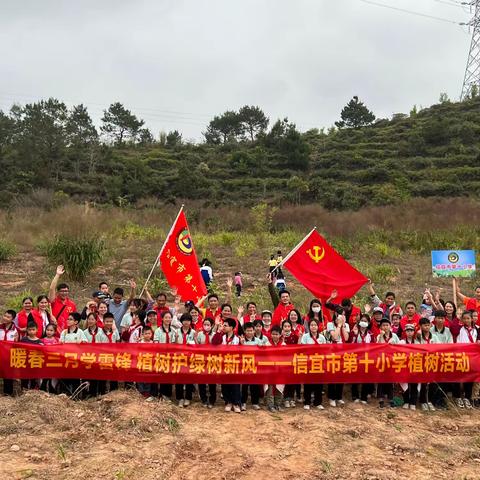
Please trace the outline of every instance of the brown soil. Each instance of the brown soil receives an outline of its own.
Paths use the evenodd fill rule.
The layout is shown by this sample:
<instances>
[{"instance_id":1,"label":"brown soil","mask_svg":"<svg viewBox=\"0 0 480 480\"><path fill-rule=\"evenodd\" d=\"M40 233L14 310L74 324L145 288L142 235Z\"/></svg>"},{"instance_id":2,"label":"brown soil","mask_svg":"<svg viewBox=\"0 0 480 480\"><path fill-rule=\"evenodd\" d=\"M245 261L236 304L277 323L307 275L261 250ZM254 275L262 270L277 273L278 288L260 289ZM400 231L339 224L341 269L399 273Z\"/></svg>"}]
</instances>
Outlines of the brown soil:
<instances>
[{"instance_id":1,"label":"brown soil","mask_svg":"<svg viewBox=\"0 0 480 480\"><path fill-rule=\"evenodd\" d=\"M383 480L403 478L422 479L442 478L457 479L477 479L480 460L480 412L413 412L400 409L379 410L376 406L349 404L342 408L306 412L300 408L275 414L248 411L241 414L225 413L220 406L210 411L195 403L185 410L162 402L145 402L137 393L118 391L97 400L74 402L63 396L50 396L41 392L29 392L18 398L0 398L0 478L5 479L156 479L306 479L342 479Z\"/></svg>"}]
</instances>

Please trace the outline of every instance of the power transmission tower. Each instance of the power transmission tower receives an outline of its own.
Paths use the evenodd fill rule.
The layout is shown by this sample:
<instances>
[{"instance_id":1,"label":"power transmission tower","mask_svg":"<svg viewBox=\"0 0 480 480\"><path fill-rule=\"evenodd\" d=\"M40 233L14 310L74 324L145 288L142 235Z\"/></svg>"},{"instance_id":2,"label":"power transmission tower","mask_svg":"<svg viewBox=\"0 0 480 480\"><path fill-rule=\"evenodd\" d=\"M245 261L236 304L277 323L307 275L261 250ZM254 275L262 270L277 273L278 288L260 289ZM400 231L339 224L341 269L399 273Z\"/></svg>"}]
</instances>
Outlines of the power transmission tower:
<instances>
[{"instance_id":1,"label":"power transmission tower","mask_svg":"<svg viewBox=\"0 0 480 480\"><path fill-rule=\"evenodd\" d=\"M467 64L464 79L461 96L461 101L469 97L474 86L476 86L477 94L480 93L480 0L473 0L467 4L474 8L474 17L468 24L472 29L472 37Z\"/></svg>"}]
</instances>

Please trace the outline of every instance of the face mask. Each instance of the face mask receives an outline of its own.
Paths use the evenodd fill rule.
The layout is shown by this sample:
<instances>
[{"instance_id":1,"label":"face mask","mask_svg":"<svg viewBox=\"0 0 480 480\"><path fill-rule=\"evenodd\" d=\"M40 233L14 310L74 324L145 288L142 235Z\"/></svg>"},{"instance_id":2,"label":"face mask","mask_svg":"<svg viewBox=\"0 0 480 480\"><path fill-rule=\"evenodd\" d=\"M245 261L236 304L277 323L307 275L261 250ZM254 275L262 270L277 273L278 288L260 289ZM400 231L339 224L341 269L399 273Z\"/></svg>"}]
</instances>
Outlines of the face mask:
<instances>
[{"instance_id":1,"label":"face mask","mask_svg":"<svg viewBox=\"0 0 480 480\"><path fill-rule=\"evenodd\" d=\"M321 309L321 307L312 307L312 312L317 313L319 313Z\"/></svg>"},{"instance_id":2,"label":"face mask","mask_svg":"<svg viewBox=\"0 0 480 480\"><path fill-rule=\"evenodd\" d=\"M367 328L368 326L368 322L361 321L360 323L359 321L359 326L362 328Z\"/></svg>"}]
</instances>

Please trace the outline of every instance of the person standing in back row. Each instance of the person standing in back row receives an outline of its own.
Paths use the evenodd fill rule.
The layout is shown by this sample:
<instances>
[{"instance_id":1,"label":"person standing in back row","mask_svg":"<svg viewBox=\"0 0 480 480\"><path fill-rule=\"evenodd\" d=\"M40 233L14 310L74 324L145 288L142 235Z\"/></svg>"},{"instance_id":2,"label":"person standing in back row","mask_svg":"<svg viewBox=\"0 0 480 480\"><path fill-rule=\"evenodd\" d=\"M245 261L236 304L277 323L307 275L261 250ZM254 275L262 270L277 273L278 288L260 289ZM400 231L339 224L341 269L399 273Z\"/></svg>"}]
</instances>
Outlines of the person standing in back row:
<instances>
[{"instance_id":1,"label":"person standing in back row","mask_svg":"<svg viewBox=\"0 0 480 480\"><path fill-rule=\"evenodd\" d=\"M65 283L58 284L60 277L65 273L65 269L63 265L59 265L56 269L56 273L50 285L48 299L51 304L51 313L56 318L59 332L63 331L66 328L68 316L77 311L76 305L69 297L69 286Z\"/></svg>"}]
</instances>

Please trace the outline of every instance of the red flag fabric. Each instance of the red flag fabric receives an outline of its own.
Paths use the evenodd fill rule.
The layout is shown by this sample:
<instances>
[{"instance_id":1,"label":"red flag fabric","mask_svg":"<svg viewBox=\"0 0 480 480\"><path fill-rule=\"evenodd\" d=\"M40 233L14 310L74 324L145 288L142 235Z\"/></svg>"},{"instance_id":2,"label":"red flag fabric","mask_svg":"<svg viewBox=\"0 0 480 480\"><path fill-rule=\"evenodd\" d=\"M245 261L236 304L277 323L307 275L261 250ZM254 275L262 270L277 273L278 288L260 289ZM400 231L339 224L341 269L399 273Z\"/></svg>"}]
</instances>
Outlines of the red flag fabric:
<instances>
[{"instance_id":1,"label":"red flag fabric","mask_svg":"<svg viewBox=\"0 0 480 480\"><path fill-rule=\"evenodd\" d=\"M314 228L307 237L287 256L283 264L312 294L319 298L324 299L328 298L333 290L337 290L339 299L352 297L368 280L365 276L348 263Z\"/></svg>"},{"instance_id":2,"label":"red flag fabric","mask_svg":"<svg viewBox=\"0 0 480 480\"><path fill-rule=\"evenodd\" d=\"M207 294L207 290L201 274L195 251L185 215L182 207L170 231L159 257L161 268L170 286L176 289L183 301L191 300L196 301Z\"/></svg>"}]
</instances>

